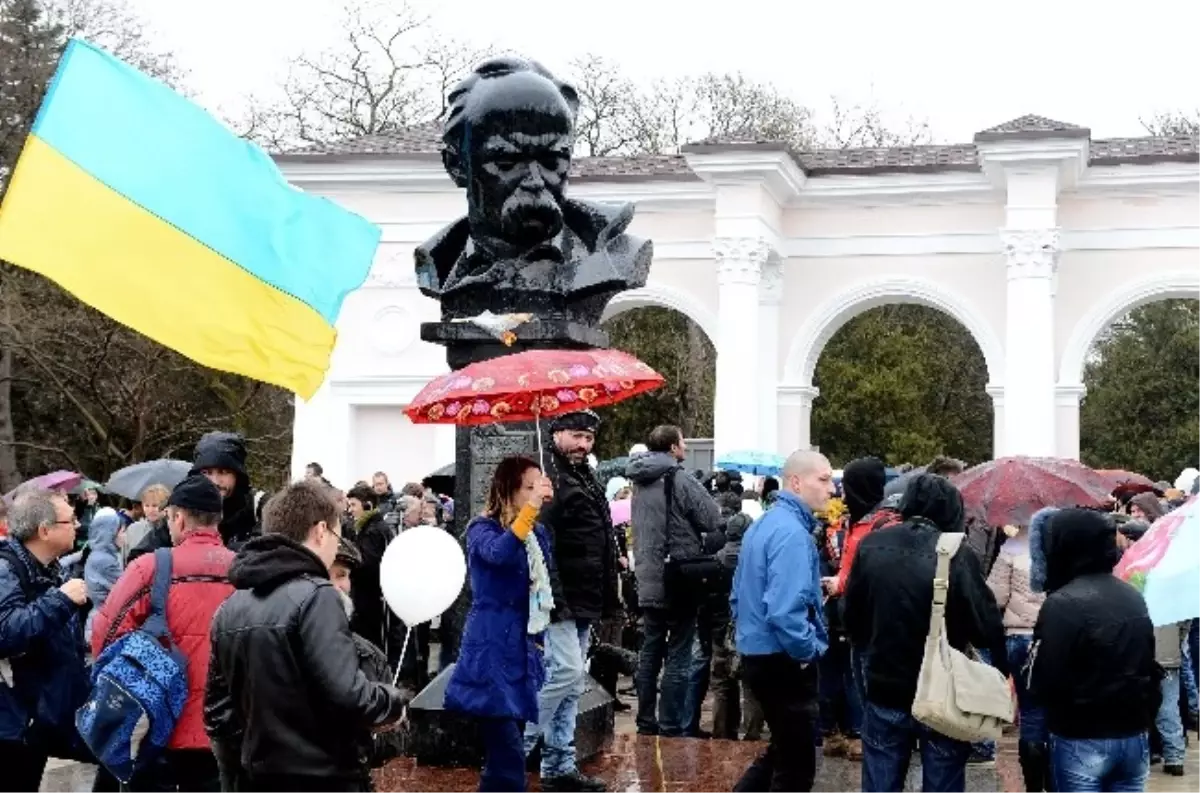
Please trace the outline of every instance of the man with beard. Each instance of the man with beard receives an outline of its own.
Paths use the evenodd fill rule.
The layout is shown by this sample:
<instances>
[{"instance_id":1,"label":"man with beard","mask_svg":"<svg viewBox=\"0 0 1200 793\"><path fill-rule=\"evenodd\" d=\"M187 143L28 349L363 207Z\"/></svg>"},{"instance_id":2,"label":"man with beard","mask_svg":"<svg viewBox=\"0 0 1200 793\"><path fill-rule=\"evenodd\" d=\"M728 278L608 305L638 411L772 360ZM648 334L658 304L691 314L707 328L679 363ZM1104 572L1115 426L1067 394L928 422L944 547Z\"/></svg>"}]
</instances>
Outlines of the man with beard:
<instances>
[{"instance_id":1,"label":"man with beard","mask_svg":"<svg viewBox=\"0 0 1200 793\"><path fill-rule=\"evenodd\" d=\"M553 481L554 498L543 510L540 521L550 533L557 572L550 575L555 608L545 635L546 680L539 695L539 720L526 726L525 749L527 756L542 742L541 787L543 791L604 791L604 782L582 775L576 763L574 736L579 703L586 681L585 662L593 623L617 611L617 566L610 514L604 492L592 473L587 462L601 420L594 412L587 410L558 416L551 425L554 447L549 475Z\"/></svg>"},{"instance_id":2,"label":"man with beard","mask_svg":"<svg viewBox=\"0 0 1200 793\"><path fill-rule=\"evenodd\" d=\"M467 189L468 214L415 250L417 280L423 294L441 300L443 319L466 318L488 309L496 313L533 312L541 319L571 319L596 326L611 295L645 285L652 254L652 244L623 234L633 217L633 205L613 206L570 200L564 196L575 138L575 118L579 104L577 92L536 63L508 55L480 63L447 97L448 110L443 135L443 165L457 186Z\"/></svg>"},{"instance_id":3,"label":"man with beard","mask_svg":"<svg viewBox=\"0 0 1200 793\"><path fill-rule=\"evenodd\" d=\"M236 551L252 536L257 533L257 522L254 496L246 469L247 452L244 440L240 434L225 432L210 432L201 437L195 448L193 466L188 475L201 474L208 478L221 492L223 500L222 518L219 529L223 542L232 550Z\"/></svg>"}]
</instances>

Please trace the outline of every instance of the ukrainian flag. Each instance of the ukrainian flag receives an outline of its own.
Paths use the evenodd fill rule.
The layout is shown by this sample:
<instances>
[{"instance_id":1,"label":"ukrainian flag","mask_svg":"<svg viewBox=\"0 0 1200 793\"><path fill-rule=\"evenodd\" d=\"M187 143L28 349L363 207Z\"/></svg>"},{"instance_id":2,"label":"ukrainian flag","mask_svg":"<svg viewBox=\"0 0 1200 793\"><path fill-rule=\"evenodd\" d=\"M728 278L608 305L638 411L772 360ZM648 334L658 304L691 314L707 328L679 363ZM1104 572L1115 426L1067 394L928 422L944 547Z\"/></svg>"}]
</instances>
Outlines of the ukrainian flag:
<instances>
[{"instance_id":1,"label":"ukrainian flag","mask_svg":"<svg viewBox=\"0 0 1200 793\"><path fill-rule=\"evenodd\" d=\"M334 325L344 297L364 282L380 237L379 229L355 214L289 186L265 152L239 138L202 110L164 85L84 41L69 42L12 177L0 214L0 258L41 274L108 316L204 365L283 386L309 399L323 381L336 336Z\"/></svg>"}]
</instances>

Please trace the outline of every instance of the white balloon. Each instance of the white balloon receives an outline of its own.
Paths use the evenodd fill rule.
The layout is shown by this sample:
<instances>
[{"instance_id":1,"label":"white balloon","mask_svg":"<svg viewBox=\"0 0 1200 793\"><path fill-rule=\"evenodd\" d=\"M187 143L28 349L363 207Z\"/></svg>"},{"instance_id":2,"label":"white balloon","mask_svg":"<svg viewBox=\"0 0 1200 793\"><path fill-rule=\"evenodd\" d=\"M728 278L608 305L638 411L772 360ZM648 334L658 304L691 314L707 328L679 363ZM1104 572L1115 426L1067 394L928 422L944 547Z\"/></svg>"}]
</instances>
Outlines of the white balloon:
<instances>
[{"instance_id":1,"label":"white balloon","mask_svg":"<svg viewBox=\"0 0 1200 793\"><path fill-rule=\"evenodd\" d=\"M466 564L462 550L455 538L443 529L434 526L420 525L403 531L389 543L381 560L381 586L385 600L394 613L409 627L426 622L443 613L452 605L462 589L466 573Z\"/></svg>"}]
</instances>

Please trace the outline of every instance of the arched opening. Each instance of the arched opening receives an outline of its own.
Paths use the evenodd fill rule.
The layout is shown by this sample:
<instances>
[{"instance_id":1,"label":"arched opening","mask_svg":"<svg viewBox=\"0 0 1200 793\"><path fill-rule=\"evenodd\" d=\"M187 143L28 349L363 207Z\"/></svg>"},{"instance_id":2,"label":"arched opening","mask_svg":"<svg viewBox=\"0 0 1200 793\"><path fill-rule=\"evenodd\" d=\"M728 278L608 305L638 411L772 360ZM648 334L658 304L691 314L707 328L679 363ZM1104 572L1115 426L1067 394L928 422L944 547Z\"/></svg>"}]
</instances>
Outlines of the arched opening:
<instances>
[{"instance_id":1,"label":"arched opening","mask_svg":"<svg viewBox=\"0 0 1200 793\"><path fill-rule=\"evenodd\" d=\"M973 463L991 458L994 433L993 403L986 390L989 380L987 359L969 329L948 313L919 303L873 306L841 325L815 353L814 385L820 390L812 409L811 441L838 467L859 456L877 455L893 466L902 463L922 465L942 454Z\"/></svg>"},{"instance_id":2,"label":"arched opening","mask_svg":"<svg viewBox=\"0 0 1200 793\"><path fill-rule=\"evenodd\" d=\"M1158 480L1172 481L1182 468L1200 466L1200 301L1193 297L1168 297L1139 304L1100 331L1084 357L1082 380L1085 390L1079 410L1081 461L1095 468L1130 470Z\"/></svg>"},{"instance_id":3,"label":"arched opening","mask_svg":"<svg viewBox=\"0 0 1200 793\"><path fill-rule=\"evenodd\" d=\"M601 460L625 455L633 444L644 443L648 431L661 424L679 425L687 438L712 438L717 355L711 339L702 326L677 309L644 303L637 307L622 306L620 312L611 312L601 326L610 336L612 347L626 351L648 364L665 377L666 385L657 391L639 396L601 411L605 423L598 439L595 454Z\"/></svg>"}]
</instances>

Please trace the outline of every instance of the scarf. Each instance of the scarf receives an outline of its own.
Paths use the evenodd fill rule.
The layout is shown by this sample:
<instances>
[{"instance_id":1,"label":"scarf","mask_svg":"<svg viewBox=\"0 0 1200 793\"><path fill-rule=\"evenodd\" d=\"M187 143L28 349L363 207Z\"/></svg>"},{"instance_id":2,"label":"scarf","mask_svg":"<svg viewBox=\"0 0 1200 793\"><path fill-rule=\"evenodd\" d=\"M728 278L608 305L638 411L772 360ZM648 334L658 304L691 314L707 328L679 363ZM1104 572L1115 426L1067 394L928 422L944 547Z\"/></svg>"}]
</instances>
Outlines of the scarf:
<instances>
[{"instance_id":1,"label":"scarf","mask_svg":"<svg viewBox=\"0 0 1200 793\"><path fill-rule=\"evenodd\" d=\"M530 531L524 540L530 574L529 614L527 626L527 634L534 635L544 632L550 623L550 616L554 606L548 570L536 532Z\"/></svg>"}]
</instances>

